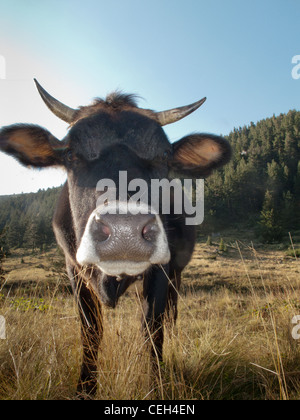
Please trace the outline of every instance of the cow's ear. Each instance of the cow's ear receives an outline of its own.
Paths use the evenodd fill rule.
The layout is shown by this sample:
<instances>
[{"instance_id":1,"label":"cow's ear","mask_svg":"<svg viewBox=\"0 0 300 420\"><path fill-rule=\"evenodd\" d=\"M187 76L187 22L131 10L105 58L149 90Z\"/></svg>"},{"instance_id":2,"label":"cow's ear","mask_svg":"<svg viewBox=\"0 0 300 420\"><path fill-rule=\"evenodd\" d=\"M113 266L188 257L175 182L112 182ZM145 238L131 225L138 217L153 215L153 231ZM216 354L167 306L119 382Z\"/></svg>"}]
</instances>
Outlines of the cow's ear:
<instances>
[{"instance_id":1,"label":"cow's ear","mask_svg":"<svg viewBox=\"0 0 300 420\"><path fill-rule=\"evenodd\" d=\"M195 177L203 177L207 176L215 169L227 163L231 157L231 148L228 142L221 137L209 134L195 134L185 137L173 144L173 155L169 162L169 167L180 174Z\"/></svg>"},{"instance_id":2,"label":"cow's ear","mask_svg":"<svg viewBox=\"0 0 300 420\"><path fill-rule=\"evenodd\" d=\"M49 132L40 126L23 124L8 126L0 130L0 150L18 159L21 164L37 167L44 167L56 165L62 165L63 161L63 151L64 145Z\"/></svg>"}]
</instances>

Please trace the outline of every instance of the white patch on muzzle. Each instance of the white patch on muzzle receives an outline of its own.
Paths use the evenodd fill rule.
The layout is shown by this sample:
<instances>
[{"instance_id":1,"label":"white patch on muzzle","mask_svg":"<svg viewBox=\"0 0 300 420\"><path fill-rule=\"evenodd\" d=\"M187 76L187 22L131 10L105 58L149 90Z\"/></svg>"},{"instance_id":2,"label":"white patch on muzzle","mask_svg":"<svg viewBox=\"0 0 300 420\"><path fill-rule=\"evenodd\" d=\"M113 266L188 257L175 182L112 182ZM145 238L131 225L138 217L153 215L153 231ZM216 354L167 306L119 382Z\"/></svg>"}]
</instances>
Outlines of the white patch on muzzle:
<instances>
[{"instance_id":1,"label":"white patch on muzzle","mask_svg":"<svg viewBox=\"0 0 300 420\"><path fill-rule=\"evenodd\" d=\"M85 229L76 257L79 264L83 266L88 265L95 265L107 275L116 276L124 275L135 276L139 275L146 271L151 265L158 264L167 264L170 260L170 251L165 231L159 215L155 214L156 220L159 230L153 252L149 259L141 262L124 260L110 261L102 261L96 250L96 246L93 242L91 231L91 225L96 217L104 210L108 213L117 206L120 216L127 213L134 214L140 213L143 214L147 214L152 213L148 206L142 204L137 208L136 204L119 202L111 204L97 208L90 216Z\"/></svg>"}]
</instances>

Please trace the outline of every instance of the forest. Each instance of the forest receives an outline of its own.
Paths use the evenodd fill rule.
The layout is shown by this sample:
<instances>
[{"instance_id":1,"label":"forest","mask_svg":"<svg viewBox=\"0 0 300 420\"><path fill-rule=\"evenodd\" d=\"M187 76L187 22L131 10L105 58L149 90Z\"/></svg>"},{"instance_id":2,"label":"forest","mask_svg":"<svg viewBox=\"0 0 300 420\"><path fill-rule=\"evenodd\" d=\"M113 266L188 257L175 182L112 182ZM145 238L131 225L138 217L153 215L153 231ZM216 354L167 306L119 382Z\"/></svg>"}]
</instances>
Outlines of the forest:
<instances>
[{"instance_id":1,"label":"forest","mask_svg":"<svg viewBox=\"0 0 300 420\"><path fill-rule=\"evenodd\" d=\"M207 179L205 191L205 220L202 228L206 231L212 231L226 227L233 227L242 223L255 232L258 238L263 242L272 242L280 241L287 232L292 232L300 228L300 164L299 160L300 148L300 112L290 111L286 114L282 114L233 130L227 137L232 146L233 155L230 163Z\"/></svg>"},{"instance_id":2,"label":"forest","mask_svg":"<svg viewBox=\"0 0 300 420\"><path fill-rule=\"evenodd\" d=\"M208 235L214 232L230 227L235 228L241 224L254 231L259 241L268 243L280 242L283 236L300 228L300 164L299 160L300 146L300 112L293 111L262 120L256 124L252 123L248 126L236 128L226 137L232 145L233 153L231 162L205 180L205 222L198 228L201 232ZM0 197L0 261L4 254L15 248L24 248L41 251L56 244L51 225L51 221L56 201L61 188L53 188L35 193Z\"/></svg>"},{"instance_id":3,"label":"forest","mask_svg":"<svg viewBox=\"0 0 300 420\"><path fill-rule=\"evenodd\" d=\"M0 246L4 254L16 248L27 248L33 251L38 250L42 251L47 247L52 247L55 243L55 239L51 223L57 199L61 188L53 188L46 190L41 190L36 193L24 194L0 197Z\"/></svg>"}]
</instances>

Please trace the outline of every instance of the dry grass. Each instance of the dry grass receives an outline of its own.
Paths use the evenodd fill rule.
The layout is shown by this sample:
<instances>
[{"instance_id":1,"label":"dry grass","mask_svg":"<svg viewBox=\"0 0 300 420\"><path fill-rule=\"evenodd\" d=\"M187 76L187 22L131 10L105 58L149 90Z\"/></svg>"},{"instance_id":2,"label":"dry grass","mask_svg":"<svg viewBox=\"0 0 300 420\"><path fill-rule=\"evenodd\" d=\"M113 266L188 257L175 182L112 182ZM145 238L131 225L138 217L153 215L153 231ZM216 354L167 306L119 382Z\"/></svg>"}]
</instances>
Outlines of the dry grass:
<instances>
[{"instance_id":1,"label":"dry grass","mask_svg":"<svg viewBox=\"0 0 300 420\"><path fill-rule=\"evenodd\" d=\"M249 240L247 245L237 242L229 235L224 241L232 245L227 253L217 253L215 248L198 243L193 259L185 271L179 302L180 314L176 328L166 328L165 356L158 378L152 377L147 347L140 330L140 306L136 284L126 293L115 310L105 309L105 332L99 359L99 384L98 399L178 399L300 399L300 341L292 338L292 317L300 314L300 266L299 259L291 257L287 258L284 250L254 248ZM0 314L6 318L7 330L7 340L0 340L0 399L73 399L80 367L81 354L79 321L73 299L66 285L66 278L61 273L62 268L61 257L52 252L42 256L26 256L21 263L21 254L13 256L6 261L6 282L0 293Z\"/></svg>"}]
</instances>

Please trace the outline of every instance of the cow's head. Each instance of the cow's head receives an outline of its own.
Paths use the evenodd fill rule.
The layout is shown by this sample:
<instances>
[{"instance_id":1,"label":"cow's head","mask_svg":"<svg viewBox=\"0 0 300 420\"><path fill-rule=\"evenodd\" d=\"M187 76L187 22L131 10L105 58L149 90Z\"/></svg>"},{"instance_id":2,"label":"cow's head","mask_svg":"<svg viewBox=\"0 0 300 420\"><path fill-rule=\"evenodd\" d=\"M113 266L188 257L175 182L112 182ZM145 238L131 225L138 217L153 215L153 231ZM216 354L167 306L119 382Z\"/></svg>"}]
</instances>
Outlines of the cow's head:
<instances>
[{"instance_id":1,"label":"cow's head","mask_svg":"<svg viewBox=\"0 0 300 420\"><path fill-rule=\"evenodd\" d=\"M44 128L34 125L16 125L3 128L0 132L0 150L14 156L23 164L39 168L53 166L65 166L68 176L69 200L75 239L75 257L81 266L90 265L97 266L106 274L116 276L124 274L135 276L142 273L154 264L167 264L171 256L165 226L166 220L158 214L152 214L151 206L141 205L143 211L138 211L132 203L126 210L126 198L112 202L102 202L99 206L99 195L107 193L96 189L99 180L111 179L119 192L119 172L126 173L128 183L137 179L143 179L148 186L151 180L167 178L172 170L188 178L197 178L209 175L212 170L226 163L230 157L230 148L227 142L221 137L205 134L193 134L171 144L161 126L177 121L193 112L202 105L206 98L188 106L158 113L148 110L137 108L134 96L118 93L112 94L105 100L97 100L90 106L72 109L53 98L36 82L39 92L46 104L55 115L71 125L66 137L60 141ZM112 214L111 208L117 209L116 214Z\"/></svg>"}]
</instances>

